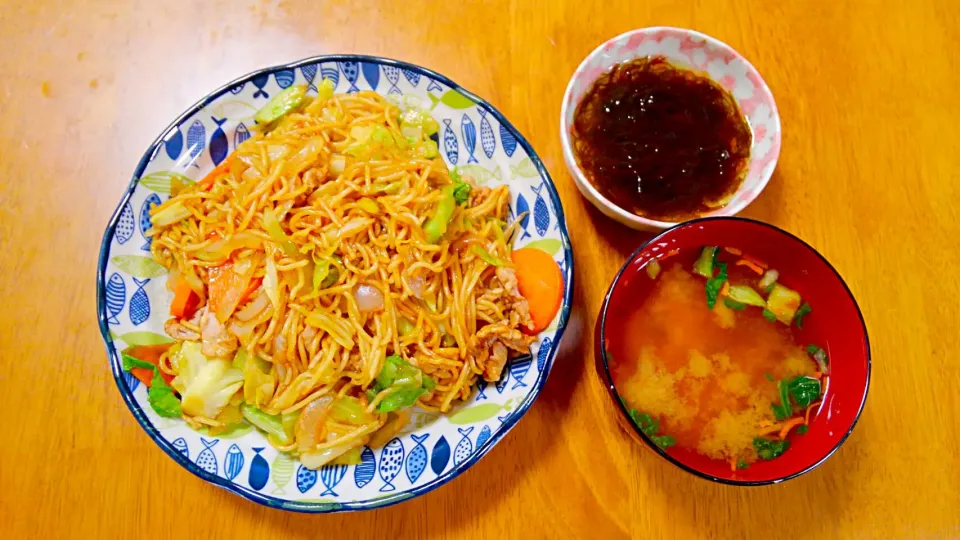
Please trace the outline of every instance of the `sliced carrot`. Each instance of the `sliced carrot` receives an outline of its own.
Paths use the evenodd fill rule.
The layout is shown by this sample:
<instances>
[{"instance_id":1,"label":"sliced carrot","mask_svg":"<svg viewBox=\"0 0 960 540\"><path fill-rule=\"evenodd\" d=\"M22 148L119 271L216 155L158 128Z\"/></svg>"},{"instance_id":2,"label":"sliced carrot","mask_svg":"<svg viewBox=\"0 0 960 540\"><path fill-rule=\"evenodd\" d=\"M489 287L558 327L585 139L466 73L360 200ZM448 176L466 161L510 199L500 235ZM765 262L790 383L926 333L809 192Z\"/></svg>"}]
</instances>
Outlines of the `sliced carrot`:
<instances>
[{"instance_id":1,"label":"sliced carrot","mask_svg":"<svg viewBox=\"0 0 960 540\"><path fill-rule=\"evenodd\" d=\"M131 347L125 350L124 353L137 359L154 365L159 367L160 359L163 354L173 344L159 344L157 345L143 345ZM148 387L152 384L153 374L153 370L146 368L133 368L129 372ZM173 380L174 376L166 373L160 370L161 375L168 384Z\"/></svg>"},{"instance_id":2,"label":"sliced carrot","mask_svg":"<svg viewBox=\"0 0 960 540\"><path fill-rule=\"evenodd\" d=\"M807 408L804 419L804 424L809 425L810 414L813 409L818 406L821 402L817 402L813 403Z\"/></svg>"},{"instance_id":3,"label":"sliced carrot","mask_svg":"<svg viewBox=\"0 0 960 540\"><path fill-rule=\"evenodd\" d=\"M766 427L762 427L759 432L759 435L765 435L773 433L777 433L781 431L783 427L783 424L773 424Z\"/></svg>"},{"instance_id":4,"label":"sliced carrot","mask_svg":"<svg viewBox=\"0 0 960 540\"><path fill-rule=\"evenodd\" d=\"M729 292L730 288L729 282L725 281L721 289L720 294L722 296L729 296Z\"/></svg>"},{"instance_id":5,"label":"sliced carrot","mask_svg":"<svg viewBox=\"0 0 960 540\"><path fill-rule=\"evenodd\" d=\"M180 318L190 318L198 308L200 300L199 296L193 291L188 282L184 279L180 278L174 286L174 298L170 307L170 314L175 317Z\"/></svg>"},{"instance_id":6,"label":"sliced carrot","mask_svg":"<svg viewBox=\"0 0 960 540\"><path fill-rule=\"evenodd\" d=\"M241 303L245 297L256 289L250 290L252 272L242 275L236 272L232 260L209 270L208 303L209 309L221 322L225 322Z\"/></svg>"},{"instance_id":7,"label":"sliced carrot","mask_svg":"<svg viewBox=\"0 0 960 540\"><path fill-rule=\"evenodd\" d=\"M157 345L136 345L123 351L126 354L144 362L149 362L156 366L160 366L160 357L174 344L170 343L161 343Z\"/></svg>"},{"instance_id":8,"label":"sliced carrot","mask_svg":"<svg viewBox=\"0 0 960 540\"><path fill-rule=\"evenodd\" d=\"M564 292L564 285L563 276L559 267L550 254L536 248L522 248L512 252L511 259L515 266L519 292L528 302L530 314L533 323L532 327L524 329L527 333L534 334L543 330L551 323L561 305Z\"/></svg>"},{"instance_id":9,"label":"sliced carrot","mask_svg":"<svg viewBox=\"0 0 960 540\"><path fill-rule=\"evenodd\" d=\"M753 262L748 260L744 258L739 260L735 264L738 266L745 266L749 268L761 276L764 272L763 268L762 268Z\"/></svg>"},{"instance_id":10,"label":"sliced carrot","mask_svg":"<svg viewBox=\"0 0 960 540\"><path fill-rule=\"evenodd\" d=\"M230 165L231 159L227 158L216 167L201 180L196 184L199 186L207 190L211 188L215 181L220 175L228 173L230 170Z\"/></svg>"},{"instance_id":11,"label":"sliced carrot","mask_svg":"<svg viewBox=\"0 0 960 540\"><path fill-rule=\"evenodd\" d=\"M148 387L150 387L154 373L152 369L142 368L132 368L129 373L136 378L142 383Z\"/></svg>"},{"instance_id":12,"label":"sliced carrot","mask_svg":"<svg viewBox=\"0 0 960 540\"><path fill-rule=\"evenodd\" d=\"M726 247L724 247L723 250L736 256L740 256L742 255L742 251L736 248Z\"/></svg>"},{"instance_id":13,"label":"sliced carrot","mask_svg":"<svg viewBox=\"0 0 960 540\"><path fill-rule=\"evenodd\" d=\"M730 463L731 471L735 472L736 470L736 466L737 460L734 458L733 458L728 462Z\"/></svg>"},{"instance_id":14,"label":"sliced carrot","mask_svg":"<svg viewBox=\"0 0 960 540\"><path fill-rule=\"evenodd\" d=\"M768 269L768 265L765 263L757 259L746 254L741 255L741 257L749 262L750 262L764 270Z\"/></svg>"},{"instance_id":15,"label":"sliced carrot","mask_svg":"<svg viewBox=\"0 0 960 540\"><path fill-rule=\"evenodd\" d=\"M786 421L782 429L779 434L780 439L785 439L793 427L800 425L805 423L804 418L800 417L796 417Z\"/></svg>"},{"instance_id":16,"label":"sliced carrot","mask_svg":"<svg viewBox=\"0 0 960 540\"><path fill-rule=\"evenodd\" d=\"M661 258L660 257L660 261L665 261L665 260L678 254L680 251L679 249L675 249L668 252Z\"/></svg>"}]
</instances>

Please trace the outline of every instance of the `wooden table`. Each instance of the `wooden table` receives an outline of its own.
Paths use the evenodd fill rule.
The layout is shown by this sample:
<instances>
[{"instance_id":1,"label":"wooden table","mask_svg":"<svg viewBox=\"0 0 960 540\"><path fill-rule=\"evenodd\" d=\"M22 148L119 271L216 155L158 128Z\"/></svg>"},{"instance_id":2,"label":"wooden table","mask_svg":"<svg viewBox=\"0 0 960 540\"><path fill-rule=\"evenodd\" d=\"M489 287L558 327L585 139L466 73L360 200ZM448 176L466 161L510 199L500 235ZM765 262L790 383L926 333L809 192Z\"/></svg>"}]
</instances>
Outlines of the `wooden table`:
<instances>
[{"instance_id":1,"label":"wooden table","mask_svg":"<svg viewBox=\"0 0 960 540\"><path fill-rule=\"evenodd\" d=\"M959 14L953 0L877 1L734 2L604 1L501 2L352 2L266 1L71 2L0 0L0 295L4 308L0 313L0 537L7 538L386 538L417 537L482 538L960 538L960 337L957 310L960 305L960 183ZM577 281L572 327L543 394L521 423L487 457L451 484L402 505L360 514L309 516L270 510L213 487L190 475L155 447L126 409L110 375L95 316L95 268L102 231L144 149L170 120L210 90L250 70L315 54L360 52L398 58L436 69L492 102L530 139L559 187L575 250ZM759 68L777 99L785 133L779 166L768 188L744 214L782 226L809 241L838 268L858 299L870 329L874 372L869 401L856 431L837 454L816 471L782 485L748 489L721 486L693 477L638 447L615 427L593 366L588 337L608 283L626 256L644 237L606 220L580 197L563 163L557 132L560 101L569 76L584 56L605 39L634 28L660 24L697 28L732 45Z\"/></svg>"}]
</instances>

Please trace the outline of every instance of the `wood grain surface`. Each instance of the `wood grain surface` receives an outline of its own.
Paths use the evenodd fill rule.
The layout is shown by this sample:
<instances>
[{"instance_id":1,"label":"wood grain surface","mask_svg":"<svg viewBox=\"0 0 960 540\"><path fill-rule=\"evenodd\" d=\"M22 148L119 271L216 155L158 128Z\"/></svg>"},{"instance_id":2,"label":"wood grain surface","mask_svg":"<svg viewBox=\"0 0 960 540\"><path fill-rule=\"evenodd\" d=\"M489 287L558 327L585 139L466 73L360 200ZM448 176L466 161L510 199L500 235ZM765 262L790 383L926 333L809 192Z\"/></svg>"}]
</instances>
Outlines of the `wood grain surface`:
<instances>
[{"instance_id":1,"label":"wood grain surface","mask_svg":"<svg viewBox=\"0 0 960 540\"><path fill-rule=\"evenodd\" d=\"M955 0L651 1L450 2L186 1L0 1L0 392L0 538L514 538L960 538L960 335L957 312L960 305L960 97L960 10ZM363 52L401 59L437 70L493 103L528 137L558 185L576 254L576 307L563 348L541 398L509 435L479 463L453 482L424 496L390 508L358 514L311 516L270 510L213 487L186 472L154 446L126 408L112 379L96 322L95 271L101 235L144 149L172 119L212 89L251 70L316 54ZM857 429L837 454L817 470L779 486L732 488L697 479L640 448L619 430L595 372L588 338L609 280L644 236L608 221L579 195L563 163L557 132L561 95L576 65L601 41L625 31L654 24L695 28L729 43L756 65L777 98L785 135L779 165L769 186L744 215L776 224L802 237L823 253L844 276L865 314L873 348L873 377L869 400Z\"/></svg>"}]
</instances>

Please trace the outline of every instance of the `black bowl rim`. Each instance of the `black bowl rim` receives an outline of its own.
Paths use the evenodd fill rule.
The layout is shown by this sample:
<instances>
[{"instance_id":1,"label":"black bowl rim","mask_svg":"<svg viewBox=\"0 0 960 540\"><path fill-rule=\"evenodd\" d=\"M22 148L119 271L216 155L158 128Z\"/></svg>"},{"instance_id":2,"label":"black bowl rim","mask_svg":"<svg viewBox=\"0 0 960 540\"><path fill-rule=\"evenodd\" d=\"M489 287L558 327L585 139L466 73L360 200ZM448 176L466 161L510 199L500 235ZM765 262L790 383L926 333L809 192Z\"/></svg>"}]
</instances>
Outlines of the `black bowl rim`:
<instances>
[{"instance_id":1,"label":"black bowl rim","mask_svg":"<svg viewBox=\"0 0 960 540\"><path fill-rule=\"evenodd\" d=\"M564 212L555 183L540 158L524 135L498 110L485 100L443 75L419 65L378 56L351 54L317 55L289 63L276 65L257 70L235 79L209 93L173 120L150 145L137 165L133 175L103 234L98 260L97 275L97 312L100 331L107 353L114 379L123 399L140 426L159 448L181 466L194 475L216 486L268 507L303 513L333 513L383 508L422 495L442 486L459 476L487 454L522 418L543 390L559 349L559 344L566 329L572 307L574 283L574 260ZM560 237L567 264L563 272L566 284L556 332L542 370L530 394L510 413L510 417L492 437L472 453L468 459L426 484L386 497L355 502L303 502L281 499L249 489L219 476L203 471L177 451L152 425L126 387L121 364L108 327L105 300L105 272L112 239L123 207L132 195L144 170L167 137L186 120L211 102L239 85L245 84L255 78L284 70L294 70L305 65L345 61L374 63L414 71L440 82L464 95L490 114L513 134L544 180L560 226Z\"/></svg>"},{"instance_id":2,"label":"black bowl rim","mask_svg":"<svg viewBox=\"0 0 960 540\"><path fill-rule=\"evenodd\" d=\"M772 224L748 218L728 216L698 218L676 225L661 232L645 242L633 252L617 273L606 294L601 308L599 345L602 360L604 384L615 404L634 431L650 449L669 462L687 472L704 479L723 484L741 486L758 486L781 483L807 473L818 467L834 454L847 439L858 422L865 406L870 384L872 365L871 353L868 333L862 312L853 294L839 273L824 256L806 242L795 235ZM612 294L625 271L646 247L658 241L675 230L710 221L740 221L769 228L798 242L817 256L833 273L846 291L858 314L866 346L867 360L867 368L865 388L856 414L851 424L844 434L834 446L815 462L796 472L773 479L759 481L733 480L714 476L691 467L674 458L652 441L631 419L628 411L614 385L610 371L605 342L607 312Z\"/></svg>"}]
</instances>

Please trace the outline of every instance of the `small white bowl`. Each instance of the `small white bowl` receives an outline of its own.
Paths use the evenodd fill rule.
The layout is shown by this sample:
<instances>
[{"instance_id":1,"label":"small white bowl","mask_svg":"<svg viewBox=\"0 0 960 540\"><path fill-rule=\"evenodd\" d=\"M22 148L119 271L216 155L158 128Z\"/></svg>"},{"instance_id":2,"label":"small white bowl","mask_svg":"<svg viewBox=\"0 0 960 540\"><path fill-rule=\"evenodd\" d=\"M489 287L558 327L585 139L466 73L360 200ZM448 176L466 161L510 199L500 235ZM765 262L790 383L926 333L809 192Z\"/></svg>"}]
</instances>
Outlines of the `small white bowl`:
<instances>
[{"instance_id":1,"label":"small white bowl","mask_svg":"<svg viewBox=\"0 0 960 540\"><path fill-rule=\"evenodd\" d=\"M776 166L781 144L781 131L779 115L771 92L755 68L731 47L711 37L692 30L668 27L653 27L631 31L616 37L596 48L578 67L567 86L561 109L560 132L565 162L581 193L604 214L631 228L643 230L656 230L670 228L678 223L644 218L623 209L604 197L586 178L575 157L570 132L577 106L596 80L616 64L648 56L663 56L676 65L705 73L732 93L752 129L753 139L746 177L727 205L696 217L735 215L752 202L766 186Z\"/></svg>"}]
</instances>

